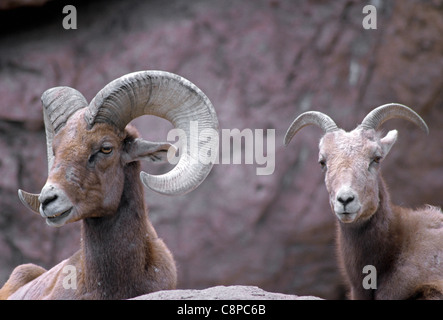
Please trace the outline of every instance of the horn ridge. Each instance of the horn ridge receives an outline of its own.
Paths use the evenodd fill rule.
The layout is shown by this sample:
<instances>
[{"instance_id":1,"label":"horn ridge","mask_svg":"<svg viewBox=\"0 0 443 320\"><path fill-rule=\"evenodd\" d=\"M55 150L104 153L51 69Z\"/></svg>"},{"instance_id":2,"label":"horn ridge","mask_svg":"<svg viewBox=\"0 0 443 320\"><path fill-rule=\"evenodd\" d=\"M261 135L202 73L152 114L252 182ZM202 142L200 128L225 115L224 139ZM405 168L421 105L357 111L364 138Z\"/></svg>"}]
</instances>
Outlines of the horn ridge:
<instances>
[{"instance_id":1,"label":"horn ridge","mask_svg":"<svg viewBox=\"0 0 443 320\"><path fill-rule=\"evenodd\" d=\"M64 87L56 87L46 90L41 97L44 112L48 115L48 119L53 128L53 131L56 133L63 127L70 116L78 110L87 106L88 104L83 95L78 91L72 88L62 86Z\"/></svg>"},{"instance_id":2,"label":"horn ridge","mask_svg":"<svg viewBox=\"0 0 443 320\"><path fill-rule=\"evenodd\" d=\"M187 153L183 153L176 166L170 171L162 175L155 176L141 172L141 179L146 186L157 192L165 194L184 194L196 188L205 178L214 164L203 164L198 161L203 153L208 151L207 142L199 141L198 136L191 135L191 123L195 120L198 124L198 133L206 129L218 130L218 119L212 104L207 96L196 86L188 80L178 75L163 71L140 71L125 75L112 81L107 85L94 97L85 113L85 118L90 128L96 123L109 123L122 131L131 120L143 115L154 115L165 119L171 122L175 128L183 130L187 138L188 147L186 149ZM190 146L193 142L199 145L199 154L190 154Z\"/></svg>"},{"instance_id":3,"label":"horn ridge","mask_svg":"<svg viewBox=\"0 0 443 320\"><path fill-rule=\"evenodd\" d=\"M289 144L295 134L300 130L305 127L309 125L315 125L319 127L326 133L338 130L339 129L333 120L327 115L321 112L315 111L307 111L297 117L292 123L285 134L284 141L285 146Z\"/></svg>"},{"instance_id":4,"label":"horn ridge","mask_svg":"<svg viewBox=\"0 0 443 320\"><path fill-rule=\"evenodd\" d=\"M39 213L39 209L40 203L38 199L39 195L40 194L35 194L29 193L20 189L18 191L18 196L22 203L29 209L36 213Z\"/></svg>"},{"instance_id":5,"label":"horn ridge","mask_svg":"<svg viewBox=\"0 0 443 320\"><path fill-rule=\"evenodd\" d=\"M371 111L363 120L360 125L363 129L372 129L377 130L382 124L388 120L395 118L399 118L407 120L415 124L428 134L429 130L425 122L415 111L408 107L404 105L396 103L390 103L378 107Z\"/></svg>"},{"instance_id":6,"label":"horn ridge","mask_svg":"<svg viewBox=\"0 0 443 320\"><path fill-rule=\"evenodd\" d=\"M78 91L72 88L64 86L56 87L46 90L42 95L41 99L43 107L43 113L47 147L48 173L52 165L54 160L52 146L53 136L65 125L69 118L71 116L80 109L87 107L87 102L83 95Z\"/></svg>"}]
</instances>

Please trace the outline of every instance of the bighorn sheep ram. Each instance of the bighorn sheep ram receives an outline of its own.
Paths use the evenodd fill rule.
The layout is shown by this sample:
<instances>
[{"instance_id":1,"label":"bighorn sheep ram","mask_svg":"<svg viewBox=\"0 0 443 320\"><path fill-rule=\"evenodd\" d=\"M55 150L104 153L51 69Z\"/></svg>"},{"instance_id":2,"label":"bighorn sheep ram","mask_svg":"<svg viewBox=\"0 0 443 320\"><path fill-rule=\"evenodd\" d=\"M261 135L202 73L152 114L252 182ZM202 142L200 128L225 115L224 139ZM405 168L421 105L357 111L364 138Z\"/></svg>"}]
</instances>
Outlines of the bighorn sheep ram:
<instances>
[{"instance_id":1,"label":"bighorn sheep ram","mask_svg":"<svg viewBox=\"0 0 443 320\"><path fill-rule=\"evenodd\" d=\"M319 162L325 173L325 183L329 196L330 205L337 218L337 250L339 265L350 290L349 295L350 299L443 299L443 214L438 208L429 206L414 210L391 204L390 197L379 170L380 163L387 155L397 138L397 130L390 131L384 136L376 130L386 121L392 118L402 118L413 122L428 134L428 128L424 121L411 109L399 104L386 104L371 111L355 129L349 132L340 129L330 117L320 112L314 111L305 112L295 119L287 131L284 141L286 146L298 131L308 125L316 125L325 132L319 144ZM372 266L376 273L376 283L365 287L363 283L369 271L365 271L365 266Z\"/></svg>"},{"instance_id":2,"label":"bighorn sheep ram","mask_svg":"<svg viewBox=\"0 0 443 320\"><path fill-rule=\"evenodd\" d=\"M198 186L211 170L213 164L205 164L192 160L200 156L183 151L176 166L166 173L159 175L150 175L140 170L140 160L164 160L171 145L167 143L154 143L139 138L136 130L128 124L132 119L144 115L154 115L168 120L183 133L187 135L187 143L198 143L199 152L207 152L207 143L190 134L190 121L198 121L199 130L218 130L218 121L211 102L195 85L177 75L160 71L142 71L126 75L111 82L102 89L88 105L84 97L77 91L68 87L58 87L47 90L42 96L47 143L48 165L48 180L39 194L32 194L19 190L19 197L25 205L45 218L48 225L58 227L71 222L82 220L80 250L48 271L33 264L27 264L16 267L0 292L0 298L19 299L123 299L154 291L176 288L176 269L172 254L157 234L148 218L141 181L146 186L159 193L171 195L185 194ZM68 275L67 271L76 271L76 284L68 286L63 282Z\"/></svg>"}]
</instances>

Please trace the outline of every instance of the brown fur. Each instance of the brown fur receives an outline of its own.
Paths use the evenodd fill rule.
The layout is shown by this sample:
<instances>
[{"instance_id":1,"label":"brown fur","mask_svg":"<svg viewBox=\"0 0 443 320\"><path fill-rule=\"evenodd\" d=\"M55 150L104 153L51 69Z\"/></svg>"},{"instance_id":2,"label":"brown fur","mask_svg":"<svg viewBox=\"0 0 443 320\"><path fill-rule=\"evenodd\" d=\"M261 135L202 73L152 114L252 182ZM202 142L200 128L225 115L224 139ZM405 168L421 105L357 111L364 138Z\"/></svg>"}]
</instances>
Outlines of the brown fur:
<instances>
[{"instance_id":1,"label":"brown fur","mask_svg":"<svg viewBox=\"0 0 443 320\"><path fill-rule=\"evenodd\" d=\"M0 291L0 300L5 300L16 291L25 284L33 280L38 277L42 274L46 272L47 270L41 267L34 264L24 264L15 268L9 278Z\"/></svg>"},{"instance_id":2,"label":"brown fur","mask_svg":"<svg viewBox=\"0 0 443 320\"><path fill-rule=\"evenodd\" d=\"M114 127L104 124L96 124L91 130L87 129L82 110L71 117L65 127L54 136L53 146L55 160L47 182L56 186L66 194L74 208L66 223L82 220L82 238L80 250L48 271L34 265L21 265L14 270L7 282L0 291L0 298L19 299L124 299L159 290L174 289L176 285L176 268L172 255L164 243L157 235L148 217L143 195L143 187L139 178L140 164L135 158L128 162L130 149L138 135L135 129L128 127L125 132L119 132ZM65 288L63 282L67 275L65 266L75 266L77 281L77 289ZM109 156L98 152L105 142L113 146L113 151Z\"/></svg>"}]
</instances>

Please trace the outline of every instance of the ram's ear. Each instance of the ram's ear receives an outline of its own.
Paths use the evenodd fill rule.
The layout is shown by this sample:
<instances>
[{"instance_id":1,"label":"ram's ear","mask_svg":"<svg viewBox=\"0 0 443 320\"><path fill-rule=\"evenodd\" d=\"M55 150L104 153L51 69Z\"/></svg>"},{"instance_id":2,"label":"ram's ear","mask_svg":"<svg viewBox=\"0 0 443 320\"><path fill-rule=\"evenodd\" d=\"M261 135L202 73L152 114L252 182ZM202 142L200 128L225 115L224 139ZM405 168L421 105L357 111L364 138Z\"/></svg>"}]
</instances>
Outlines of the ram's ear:
<instances>
[{"instance_id":1,"label":"ram's ear","mask_svg":"<svg viewBox=\"0 0 443 320\"><path fill-rule=\"evenodd\" d=\"M124 162L127 163L139 160L144 160L154 162L166 162L168 158L168 153L175 154L176 150L175 146L169 143L165 142L152 142L148 141L138 138L133 141L126 146L126 149L122 157Z\"/></svg>"},{"instance_id":2,"label":"ram's ear","mask_svg":"<svg viewBox=\"0 0 443 320\"><path fill-rule=\"evenodd\" d=\"M381 147L382 145L383 156L386 156L389 152L391 148L394 144L396 141L398 134L397 130L390 130L386 135L386 136L380 139Z\"/></svg>"}]
</instances>

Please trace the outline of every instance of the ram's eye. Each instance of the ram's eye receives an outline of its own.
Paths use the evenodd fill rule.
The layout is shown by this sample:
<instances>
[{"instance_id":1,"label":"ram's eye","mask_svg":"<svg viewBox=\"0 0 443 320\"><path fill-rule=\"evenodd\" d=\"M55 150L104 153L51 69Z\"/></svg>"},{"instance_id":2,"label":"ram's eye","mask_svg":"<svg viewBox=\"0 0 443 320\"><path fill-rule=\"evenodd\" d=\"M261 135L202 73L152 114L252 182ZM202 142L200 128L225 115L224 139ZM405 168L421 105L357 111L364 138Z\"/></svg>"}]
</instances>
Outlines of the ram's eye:
<instances>
[{"instance_id":1,"label":"ram's eye","mask_svg":"<svg viewBox=\"0 0 443 320\"><path fill-rule=\"evenodd\" d=\"M324 170L326 167L326 160L322 159L318 161L320 162L319 163L322 169Z\"/></svg>"},{"instance_id":2,"label":"ram's eye","mask_svg":"<svg viewBox=\"0 0 443 320\"><path fill-rule=\"evenodd\" d=\"M101 153L106 154L110 154L113 150L114 149L110 146L102 146L100 150Z\"/></svg>"}]
</instances>

